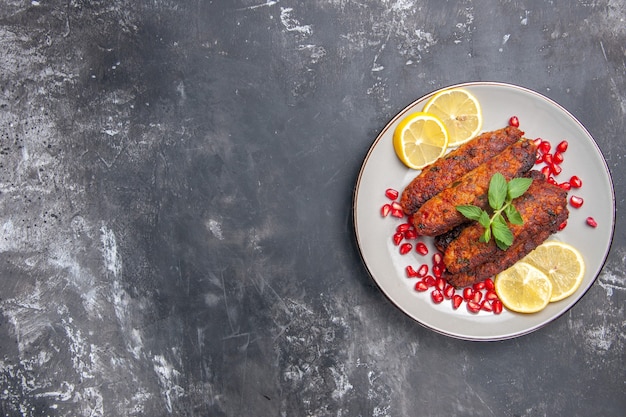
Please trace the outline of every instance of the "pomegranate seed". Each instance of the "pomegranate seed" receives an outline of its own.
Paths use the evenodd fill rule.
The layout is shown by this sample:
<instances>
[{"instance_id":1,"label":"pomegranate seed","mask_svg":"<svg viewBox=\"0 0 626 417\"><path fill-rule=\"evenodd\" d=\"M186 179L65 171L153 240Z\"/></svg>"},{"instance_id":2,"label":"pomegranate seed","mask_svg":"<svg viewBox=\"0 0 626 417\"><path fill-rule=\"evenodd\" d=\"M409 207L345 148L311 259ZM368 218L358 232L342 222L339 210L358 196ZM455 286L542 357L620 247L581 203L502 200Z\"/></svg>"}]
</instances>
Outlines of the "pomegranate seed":
<instances>
[{"instance_id":1,"label":"pomegranate seed","mask_svg":"<svg viewBox=\"0 0 626 417\"><path fill-rule=\"evenodd\" d=\"M426 245L422 242L418 242L416 245L416 252L423 256L428 254L428 249Z\"/></svg>"},{"instance_id":2,"label":"pomegranate seed","mask_svg":"<svg viewBox=\"0 0 626 417\"><path fill-rule=\"evenodd\" d=\"M545 153L542 158L543 162L549 165L553 163L553 158L552 154L548 153Z\"/></svg>"},{"instance_id":3,"label":"pomegranate seed","mask_svg":"<svg viewBox=\"0 0 626 417\"><path fill-rule=\"evenodd\" d=\"M485 284L484 281L483 281L476 283L472 285L473 289L476 291L480 291L484 289L485 288Z\"/></svg>"},{"instance_id":4,"label":"pomegranate seed","mask_svg":"<svg viewBox=\"0 0 626 417\"><path fill-rule=\"evenodd\" d=\"M423 292L427 291L429 287L428 286L424 281L418 281L415 285L415 287L414 287L416 291Z\"/></svg>"},{"instance_id":5,"label":"pomegranate seed","mask_svg":"<svg viewBox=\"0 0 626 417\"><path fill-rule=\"evenodd\" d=\"M447 284L444 289L443 291L444 295L447 299L451 299L455 294L456 290L455 287L449 284Z\"/></svg>"},{"instance_id":6,"label":"pomegranate seed","mask_svg":"<svg viewBox=\"0 0 626 417\"><path fill-rule=\"evenodd\" d=\"M391 211L391 209L392 209L390 204L384 204L381 209L381 213L382 217L387 217Z\"/></svg>"},{"instance_id":7,"label":"pomegranate seed","mask_svg":"<svg viewBox=\"0 0 626 417\"><path fill-rule=\"evenodd\" d=\"M412 248L412 244L408 243L403 243L400 247L400 254L403 255L404 255L410 252Z\"/></svg>"},{"instance_id":8,"label":"pomegranate seed","mask_svg":"<svg viewBox=\"0 0 626 417\"><path fill-rule=\"evenodd\" d=\"M472 300L476 303L480 303L480 302L482 298L482 292L480 291L476 291L473 293Z\"/></svg>"},{"instance_id":9,"label":"pomegranate seed","mask_svg":"<svg viewBox=\"0 0 626 417\"><path fill-rule=\"evenodd\" d=\"M391 188L389 188L385 191L385 195L391 200L395 200L398 198L399 194L400 193L396 190Z\"/></svg>"},{"instance_id":10,"label":"pomegranate seed","mask_svg":"<svg viewBox=\"0 0 626 417\"><path fill-rule=\"evenodd\" d=\"M416 239L418 235L417 236L417 232L413 229L410 229L404 232L404 237L408 240L412 239Z\"/></svg>"},{"instance_id":11,"label":"pomegranate seed","mask_svg":"<svg viewBox=\"0 0 626 417\"><path fill-rule=\"evenodd\" d=\"M395 201L391 203L392 207L392 209L397 210L402 210L402 206L397 202L395 202Z\"/></svg>"},{"instance_id":12,"label":"pomegranate seed","mask_svg":"<svg viewBox=\"0 0 626 417\"><path fill-rule=\"evenodd\" d=\"M537 138L533 140L533 143L538 147L540 146L543 140L541 138Z\"/></svg>"},{"instance_id":13,"label":"pomegranate seed","mask_svg":"<svg viewBox=\"0 0 626 417\"><path fill-rule=\"evenodd\" d=\"M519 120L517 116L512 116L509 120L509 126L515 127L519 127L520 123L519 124Z\"/></svg>"},{"instance_id":14,"label":"pomegranate seed","mask_svg":"<svg viewBox=\"0 0 626 417\"><path fill-rule=\"evenodd\" d=\"M467 310L473 313L477 313L480 311L481 307L481 305L480 304L473 301L468 301L467 304Z\"/></svg>"},{"instance_id":15,"label":"pomegranate seed","mask_svg":"<svg viewBox=\"0 0 626 417\"><path fill-rule=\"evenodd\" d=\"M452 298L452 303L453 309L457 310L463 301L463 297L461 295L455 294Z\"/></svg>"},{"instance_id":16,"label":"pomegranate seed","mask_svg":"<svg viewBox=\"0 0 626 417\"><path fill-rule=\"evenodd\" d=\"M574 188L578 188L582 187L582 183L581 179L577 176L572 176L569 181L572 187Z\"/></svg>"},{"instance_id":17,"label":"pomegranate seed","mask_svg":"<svg viewBox=\"0 0 626 417\"><path fill-rule=\"evenodd\" d=\"M401 218L405 215L404 214L402 210L394 209L392 207L391 214L392 216L397 218Z\"/></svg>"},{"instance_id":18,"label":"pomegranate seed","mask_svg":"<svg viewBox=\"0 0 626 417\"><path fill-rule=\"evenodd\" d=\"M553 163L550 165L551 172L556 176L558 176L562 171L562 169L560 165Z\"/></svg>"},{"instance_id":19,"label":"pomegranate seed","mask_svg":"<svg viewBox=\"0 0 626 417\"><path fill-rule=\"evenodd\" d=\"M428 273L428 265L424 264L422 264L418 270L417 272L417 276L421 278L426 276Z\"/></svg>"},{"instance_id":20,"label":"pomegranate seed","mask_svg":"<svg viewBox=\"0 0 626 417\"><path fill-rule=\"evenodd\" d=\"M594 228L596 228L598 225L596 221L593 217L587 217L586 222L588 225Z\"/></svg>"},{"instance_id":21,"label":"pomegranate seed","mask_svg":"<svg viewBox=\"0 0 626 417\"><path fill-rule=\"evenodd\" d=\"M488 300L483 300L480 304L482 310L486 311L491 312L493 311L492 302Z\"/></svg>"},{"instance_id":22,"label":"pomegranate seed","mask_svg":"<svg viewBox=\"0 0 626 417\"><path fill-rule=\"evenodd\" d=\"M443 274L443 268L442 264L435 264L432 269L433 271L433 276L434 274L436 278L441 278Z\"/></svg>"},{"instance_id":23,"label":"pomegranate seed","mask_svg":"<svg viewBox=\"0 0 626 417\"><path fill-rule=\"evenodd\" d=\"M435 286L436 288L442 291L444 290L446 285L446 281L444 279L440 278L438 278L437 280L436 278Z\"/></svg>"},{"instance_id":24,"label":"pomegranate seed","mask_svg":"<svg viewBox=\"0 0 626 417\"><path fill-rule=\"evenodd\" d=\"M558 151L554 153L553 158L553 162L557 164L559 164L563 163L564 159L563 154L560 152Z\"/></svg>"},{"instance_id":25,"label":"pomegranate seed","mask_svg":"<svg viewBox=\"0 0 626 417\"><path fill-rule=\"evenodd\" d=\"M435 278L433 276L429 275L428 274L425 278L424 276L424 282L430 287L431 287L435 286L436 282Z\"/></svg>"},{"instance_id":26,"label":"pomegranate seed","mask_svg":"<svg viewBox=\"0 0 626 417\"><path fill-rule=\"evenodd\" d=\"M434 289L431 293L431 297L434 303L438 304L442 302L444 300L444 296L440 289Z\"/></svg>"},{"instance_id":27,"label":"pomegranate seed","mask_svg":"<svg viewBox=\"0 0 626 417\"><path fill-rule=\"evenodd\" d=\"M565 182L558 184L559 187L567 191L568 191L572 188L570 183L568 182Z\"/></svg>"},{"instance_id":28,"label":"pomegranate seed","mask_svg":"<svg viewBox=\"0 0 626 417\"><path fill-rule=\"evenodd\" d=\"M410 265L405 268L407 277L411 278L419 276L417 274L417 273L411 265Z\"/></svg>"},{"instance_id":29,"label":"pomegranate seed","mask_svg":"<svg viewBox=\"0 0 626 417\"><path fill-rule=\"evenodd\" d=\"M485 299L490 301L498 299L497 293L493 290L488 290L485 294Z\"/></svg>"},{"instance_id":30,"label":"pomegranate seed","mask_svg":"<svg viewBox=\"0 0 626 417\"><path fill-rule=\"evenodd\" d=\"M544 166L541 170L541 172L547 180L550 177L551 171L549 166Z\"/></svg>"},{"instance_id":31,"label":"pomegranate seed","mask_svg":"<svg viewBox=\"0 0 626 417\"><path fill-rule=\"evenodd\" d=\"M549 141L543 141L538 145L538 149L544 154L545 154L549 153L551 149L551 145Z\"/></svg>"},{"instance_id":32,"label":"pomegranate seed","mask_svg":"<svg viewBox=\"0 0 626 417\"><path fill-rule=\"evenodd\" d=\"M564 221L564 222L559 225L558 230L559 231L563 230L567 225L567 220Z\"/></svg>"},{"instance_id":33,"label":"pomegranate seed","mask_svg":"<svg viewBox=\"0 0 626 417\"><path fill-rule=\"evenodd\" d=\"M547 182L553 185L558 186L558 182L556 181L554 177L550 176L547 178Z\"/></svg>"},{"instance_id":34,"label":"pomegranate seed","mask_svg":"<svg viewBox=\"0 0 626 417\"><path fill-rule=\"evenodd\" d=\"M398 225L396 229L397 232L404 232L408 230L412 227L412 225L408 223L403 223L399 225Z\"/></svg>"},{"instance_id":35,"label":"pomegranate seed","mask_svg":"<svg viewBox=\"0 0 626 417\"><path fill-rule=\"evenodd\" d=\"M467 287L463 289L463 298L467 301L471 300L473 297L474 292L473 288L469 287Z\"/></svg>"},{"instance_id":36,"label":"pomegranate seed","mask_svg":"<svg viewBox=\"0 0 626 417\"><path fill-rule=\"evenodd\" d=\"M489 278L484 281L485 285L485 288L490 291L495 290L495 286L493 280L490 278Z\"/></svg>"},{"instance_id":37,"label":"pomegranate seed","mask_svg":"<svg viewBox=\"0 0 626 417\"><path fill-rule=\"evenodd\" d=\"M562 153L565 152L568 148L568 143L565 139L558 144L556 148L558 152Z\"/></svg>"},{"instance_id":38,"label":"pomegranate seed","mask_svg":"<svg viewBox=\"0 0 626 417\"><path fill-rule=\"evenodd\" d=\"M502 312L503 308L502 302L499 300L493 300L492 302L492 306L494 314L499 314Z\"/></svg>"},{"instance_id":39,"label":"pomegranate seed","mask_svg":"<svg viewBox=\"0 0 626 417\"><path fill-rule=\"evenodd\" d=\"M575 208L579 208L583 205L584 201L582 197L576 196L571 196L570 201L571 206Z\"/></svg>"},{"instance_id":40,"label":"pomegranate seed","mask_svg":"<svg viewBox=\"0 0 626 417\"><path fill-rule=\"evenodd\" d=\"M441 264L443 261L443 257L441 253L440 252L436 252L433 256L432 258L433 264L438 265L436 264Z\"/></svg>"},{"instance_id":41,"label":"pomegranate seed","mask_svg":"<svg viewBox=\"0 0 626 417\"><path fill-rule=\"evenodd\" d=\"M396 246L398 246L401 242L402 241L404 236L403 233L399 232L396 232L393 236L393 241Z\"/></svg>"},{"instance_id":42,"label":"pomegranate seed","mask_svg":"<svg viewBox=\"0 0 626 417\"><path fill-rule=\"evenodd\" d=\"M543 155L539 152L536 153L535 165L541 164L543 161Z\"/></svg>"}]
</instances>

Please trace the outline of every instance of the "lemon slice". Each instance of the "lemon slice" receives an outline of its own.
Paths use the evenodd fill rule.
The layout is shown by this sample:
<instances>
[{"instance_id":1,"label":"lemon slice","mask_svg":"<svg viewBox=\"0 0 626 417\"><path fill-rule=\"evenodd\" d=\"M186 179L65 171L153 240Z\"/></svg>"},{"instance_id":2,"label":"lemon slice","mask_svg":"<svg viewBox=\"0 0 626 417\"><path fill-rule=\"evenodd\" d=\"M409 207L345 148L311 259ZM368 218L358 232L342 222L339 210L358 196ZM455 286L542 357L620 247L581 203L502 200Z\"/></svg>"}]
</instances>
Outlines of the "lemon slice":
<instances>
[{"instance_id":1,"label":"lemon slice","mask_svg":"<svg viewBox=\"0 0 626 417\"><path fill-rule=\"evenodd\" d=\"M581 286L585 271L585 264L581 253L576 249L570 245L559 241L546 241L526 256L523 261L532 265L547 275L551 282L553 287L552 294L550 301L552 302L561 300L573 294Z\"/></svg>"},{"instance_id":2,"label":"lemon slice","mask_svg":"<svg viewBox=\"0 0 626 417\"><path fill-rule=\"evenodd\" d=\"M415 169L421 169L430 164L445 154L448 144L448 133L442 121L432 115L422 112L418 112L409 115L403 119L395 129L393 137L393 143L396 154L403 163L409 167Z\"/></svg>"},{"instance_id":3,"label":"lemon slice","mask_svg":"<svg viewBox=\"0 0 626 417\"><path fill-rule=\"evenodd\" d=\"M495 289L498 296L504 306L510 310L522 313L534 313L540 311L546 307L550 301L552 293L552 284L547 275L533 266L523 261L519 261L508 269L498 274L495 279Z\"/></svg>"},{"instance_id":4,"label":"lemon slice","mask_svg":"<svg viewBox=\"0 0 626 417\"><path fill-rule=\"evenodd\" d=\"M481 107L475 96L463 89L458 88L440 91L428 100L423 110L425 112L430 113L439 118L445 125L449 133L449 146L455 146L467 142L479 134L482 128L483 122Z\"/></svg>"}]
</instances>

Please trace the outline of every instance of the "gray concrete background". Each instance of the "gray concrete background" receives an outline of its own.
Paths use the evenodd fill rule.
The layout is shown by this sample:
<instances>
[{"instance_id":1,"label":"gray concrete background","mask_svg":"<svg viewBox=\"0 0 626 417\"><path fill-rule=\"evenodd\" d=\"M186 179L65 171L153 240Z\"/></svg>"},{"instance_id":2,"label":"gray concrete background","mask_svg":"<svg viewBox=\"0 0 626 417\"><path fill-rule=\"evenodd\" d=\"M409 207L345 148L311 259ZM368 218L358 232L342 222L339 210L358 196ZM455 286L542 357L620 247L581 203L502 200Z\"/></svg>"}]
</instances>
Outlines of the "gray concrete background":
<instances>
[{"instance_id":1,"label":"gray concrete background","mask_svg":"<svg viewBox=\"0 0 626 417\"><path fill-rule=\"evenodd\" d=\"M7 416L558 416L623 416L626 408L625 334L626 241L623 215L626 94L626 6L624 1L396 0L157 1L8 0L0 4L0 348L0 411ZM473 80L506 81L539 91L570 110L595 137L613 174L618 209L615 238L607 264L588 294L564 316L530 335L503 342L475 343L451 339L423 328L396 309L376 287L360 261L351 223L352 192L362 160L377 134L394 115L414 99L442 86Z\"/></svg>"}]
</instances>

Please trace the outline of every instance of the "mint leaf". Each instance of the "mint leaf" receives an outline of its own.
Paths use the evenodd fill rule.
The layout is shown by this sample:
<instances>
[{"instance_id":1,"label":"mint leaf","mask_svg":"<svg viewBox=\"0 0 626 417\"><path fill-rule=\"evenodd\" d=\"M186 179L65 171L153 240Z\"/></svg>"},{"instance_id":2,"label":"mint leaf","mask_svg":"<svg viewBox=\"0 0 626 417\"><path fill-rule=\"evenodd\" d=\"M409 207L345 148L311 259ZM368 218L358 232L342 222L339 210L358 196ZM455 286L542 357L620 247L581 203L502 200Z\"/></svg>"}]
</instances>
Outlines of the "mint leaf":
<instances>
[{"instance_id":1,"label":"mint leaf","mask_svg":"<svg viewBox=\"0 0 626 417\"><path fill-rule=\"evenodd\" d=\"M484 212L481 208L476 206L470 205L458 205L460 206L456 206L456 208L462 215L471 220L478 221Z\"/></svg>"},{"instance_id":2,"label":"mint leaf","mask_svg":"<svg viewBox=\"0 0 626 417\"><path fill-rule=\"evenodd\" d=\"M487 212L483 211L481 215L478 220L479 223L485 228L489 228L491 223L490 220L489 216Z\"/></svg>"},{"instance_id":3,"label":"mint leaf","mask_svg":"<svg viewBox=\"0 0 626 417\"><path fill-rule=\"evenodd\" d=\"M520 214L517 210L513 205L514 204L510 204L508 205L507 205L504 211L506 216L508 220L511 224L519 225L523 224L523 219Z\"/></svg>"},{"instance_id":4,"label":"mint leaf","mask_svg":"<svg viewBox=\"0 0 626 417\"><path fill-rule=\"evenodd\" d=\"M501 214L497 214L492 220L492 224L491 227L494 238L498 247L504 250L511 246L513 242L514 238L512 233L509 228L504 218Z\"/></svg>"},{"instance_id":5,"label":"mint leaf","mask_svg":"<svg viewBox=\"0 0 626 417\"><path fill-rule=\"evenodd\" d=\"M531 185L533 180L530 178L515 178L508 182L508 197L512 200L519 197L525 193Z\"/></svg>"},{"instance_id":6,"label":"mint leaf","mask_svg":"<svg viewBox=\"0 0 626 417\"><path fill-rule=\"evenodd\" d=\"M490 181L488 192L488 196L489 204L493 210L497 210L501 209L505 201L507 196L508 188L506 180L504 176L500 173L495 173L492 177Z\"/></svg>"}]
</instances>

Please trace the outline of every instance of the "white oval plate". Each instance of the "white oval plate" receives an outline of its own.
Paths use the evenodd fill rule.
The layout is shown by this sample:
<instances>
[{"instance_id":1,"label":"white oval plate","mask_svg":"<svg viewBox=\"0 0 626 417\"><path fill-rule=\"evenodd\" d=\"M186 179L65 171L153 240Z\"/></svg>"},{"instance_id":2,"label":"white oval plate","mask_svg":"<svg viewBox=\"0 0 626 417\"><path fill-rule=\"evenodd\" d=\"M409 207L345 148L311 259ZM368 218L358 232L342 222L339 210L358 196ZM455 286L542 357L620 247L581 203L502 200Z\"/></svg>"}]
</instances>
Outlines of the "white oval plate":
<instances>
[{"instance_id":1,"label":"white oval plate","mask_svg":"<svg viewBox=\"0 0 626 417\"><path fill-rule=\"evenodd\" d=\"M612 181L606 162L593 138L580 122L565 109L550 99L529 89L509 84L490 82L475 82L450 86L445 88L465 88L477 97L482 107L484 122L483 131L491 131L507 126L510 116L517 115L526 138L542 138L551 142L553 146L565 139L570 143L562 165L563 171L556 179L560 182L566 181L574 174L583 180L583 188L570 190L569 194L583 197L585 202L579 210L571 207L567 228L551 237L572 244L584 255L586 270L582 284L573 295L561 301L549 304L547 308L536 314L519 314L505 310L499 315L482 311L477 314L468 312L464 305L454 311L449 300L437 305L431 301L430 291L417 293L414 289L415 279L407 279L404 268L410 264L418 267L421 263L430 263L433 250L432 239L425 239L431 253L424 258L414 251L406 255L400 255L391 238L399 222L390 216L383 219L380 209L388 200L383 193L388 187L401 191L419 172L408 168L399 161L394 152L392 138L395 127L408 114L421 110L428 99L440 90L432 92L409 105L391 120L375 140L364 161L357 180L353 203L355 232L362 258L370 274L384 294L400 309L422 325L437 332L460 339L480 341L491 341L507 339L527 334L544 326L570 309L587 291L600 273L610 249L615 223L615 199ZM598 221L598 228L591 228L585 222L589 215Z\"/></svg>"}]
</instances>

